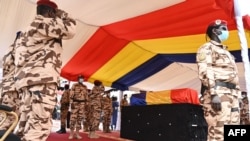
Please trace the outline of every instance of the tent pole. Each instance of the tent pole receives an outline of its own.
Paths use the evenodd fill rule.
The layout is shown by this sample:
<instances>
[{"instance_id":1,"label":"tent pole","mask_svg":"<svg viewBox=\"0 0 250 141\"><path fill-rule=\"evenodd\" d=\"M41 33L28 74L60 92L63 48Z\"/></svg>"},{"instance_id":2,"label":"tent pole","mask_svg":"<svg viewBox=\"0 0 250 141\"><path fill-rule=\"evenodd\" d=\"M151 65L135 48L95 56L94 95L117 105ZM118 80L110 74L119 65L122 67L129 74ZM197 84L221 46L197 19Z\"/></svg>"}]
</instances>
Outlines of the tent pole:
<instances>
[{"instance_id":1,"label":"tent pole","mask_svg":"<svg viewBox=\"0 0 250 141\"><path fill-rule=\"evenodd\" d=\"M247 91L248 101L250 101L250 95L249 97L250 91L250 72L248 50L248 46L245 33L244 27L242 19L242 15L243 16L248 13L246 13L246 9L247 4L249 9L250 4L249 6L248 4L249 4L248 0L234 0L234 8L235 18L237 26L239 39L240 39L241 51L242 60L244 65L245 73L246 91ZM250 108L250 103L249 105L249 110Z\"/></svg>"}]
</instances>

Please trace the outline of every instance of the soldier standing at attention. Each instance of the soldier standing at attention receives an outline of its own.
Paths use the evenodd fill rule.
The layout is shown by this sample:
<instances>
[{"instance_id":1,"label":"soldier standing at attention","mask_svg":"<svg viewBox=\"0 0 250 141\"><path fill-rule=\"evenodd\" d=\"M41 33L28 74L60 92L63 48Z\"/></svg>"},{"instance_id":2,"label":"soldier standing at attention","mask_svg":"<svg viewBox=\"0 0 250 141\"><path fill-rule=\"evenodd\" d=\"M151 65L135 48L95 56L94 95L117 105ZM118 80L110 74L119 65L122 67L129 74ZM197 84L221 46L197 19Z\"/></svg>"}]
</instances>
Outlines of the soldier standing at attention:
<instances>
[{"instance_id":1,"label":"soldier standing at attention","mask_svg":"<svg viewBox=\"0 0 250 141\"><path fill-rule=\"evenodd\" d=\"M66 133L66 125L67 115L69 110L70 96L70 92L69 85L67 84L65 84L64 89L64 93L63 91L62 97L60 101L61 105L60 109L61 111L61 120L60 118L61 129L57 131L57 133L62 134Z\"/></svg>"},{"instance_id":2,"label":"soldier standing at attention","mask_svg":"<svg viewBox=\"0 0 250 141\"><path fill-rule=\"evenodd\" d=\"M18 127L18 135L20 135L22 141L46 141L46 140L51 132L52 124L52 113L56 103L56 92L58 80L60 79L60 75L62 63L61 57L62 51L62 40L72 39L74 37L76 29L76 21L64 11L59 9L55 3L49 0L39 0L37 3L37 14L34 19L26 29L22 31L16 42L15 49L15 84L18 91L21 91L22 99L21 97L20 117Z\"/></svg>"},{"instance_id":3,"label":"soldier standing at attention","mask_svg":"<svg viewBox=\"0 0 250 141\"><path fill-rule=\"evenodd\" d=\"M98 127L99 123L100 123L101 113L101 94L104 93L105 88L104 87L102 84L102 82L98 80L95 80L94 83L94 88L93 86L91 94L89 94L89 109L90 107L89 112L89 116L92 117L88 120L90 120L89 129L90 130L89 134L89 138L99 138L99 137L95 132Z\"/></svg>"},{"instance_id":4,"label":"soldier standing at attention","mask_svg":"<svg viewBox=\"0 0 250 141\"><path fill-rule=\"evenodd\" d=\"M102 106L103 116L103 132L106 133L110 133L111 131L110 132L110 127L112 112L112 100L110 96L110 91L105 91L103 96L102 99L102 103L101 101Z\"/></svg>"},{"instance_id":5,"label":"soldier standing at attention","mask_svg":"<svg viewBox=\"0 0 250 141\"><path fill-rule=\"evenodd\" d=\"M208 25L207 29L206 34L211 40L204 44L198 49L197 54L198 75L205 90L203 94L204 101L203 102L204 115L206 120L208 124L208 141L224 141L224 125L229 124L240 124L239 109L239 100L241 93L239 84L238 71L236 66L235 59L232 55L227 49L227 46L220 43L228 39L229 33L226 21L216 20Z\"/></svg>"},{"instance_id":6,"label":"soldier standing at attention","mask_svg":"<svg viewBox=\"0 0 250 141\"><path fill-rule=\"evenodd\" d=\"M76 139L80 139L82 138L79 134L79 130L81 129L81 125L84 118L84 114L85 104L88 100L88 94L87 86L83 84L84 79L82 75L79 75L78 78L78 83L73 84L73 85L70 92L71 102L71 109L70 126L70 132L69 139L73 139L75 137ZM77 131L74 133L75 129Z\"/></svg>"},{"instance_id":7,"label":"soldier standing at attention","mask_svg":"<svg viewBox=\"0 0 250 141\"><path fill-rule=\"evenodd\" d=\"M11 107L13 111L17 113L18 116L19 114L19 105L20 103L19 94L17 91L15 86L14 75L15 66L14 61L14 49L16 41L20 34L20 32L17 32L15 41L14 42L8 49L8 50L7 54L4 55L3 60L3 65L2 63L3 69L2 84L1 99L2 97L1 105L3 105ZM6 121L0 126L0 130L7 130L13 122L15 120L14 117L10 116L12 117L7 117Z\"/></svg>"}]
</instances>

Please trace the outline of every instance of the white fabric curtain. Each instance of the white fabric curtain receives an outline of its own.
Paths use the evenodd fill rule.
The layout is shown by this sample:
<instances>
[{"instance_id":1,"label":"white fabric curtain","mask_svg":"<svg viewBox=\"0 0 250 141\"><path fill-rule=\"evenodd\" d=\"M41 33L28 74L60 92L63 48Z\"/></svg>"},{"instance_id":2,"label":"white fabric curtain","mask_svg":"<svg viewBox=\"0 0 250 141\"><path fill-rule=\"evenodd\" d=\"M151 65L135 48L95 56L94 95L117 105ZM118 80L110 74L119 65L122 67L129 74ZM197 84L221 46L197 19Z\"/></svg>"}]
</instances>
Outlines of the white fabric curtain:
<instances>
[{"instance_id":1,"label":"white fabric curtain","mask_svg":"<svg viewBox=\"0 0 250 141\"><path fill-rule=\"evenodd\" d=\"M245 71L245 75L246 87L248 97L248 101L250 101L249 92L250 94L250 68L249 63L248 50L248 46L245 33L244 27L242 19L242 17L246 15L250 15L250 11L249 7L250 5L250 1L248 0L234 0L234 8L236 23L237 23L238 35L240 39L241 49L242 58L244 66ZM250 110L250 106L249 104L249 108Z\"/></svg>"}]
</instances>

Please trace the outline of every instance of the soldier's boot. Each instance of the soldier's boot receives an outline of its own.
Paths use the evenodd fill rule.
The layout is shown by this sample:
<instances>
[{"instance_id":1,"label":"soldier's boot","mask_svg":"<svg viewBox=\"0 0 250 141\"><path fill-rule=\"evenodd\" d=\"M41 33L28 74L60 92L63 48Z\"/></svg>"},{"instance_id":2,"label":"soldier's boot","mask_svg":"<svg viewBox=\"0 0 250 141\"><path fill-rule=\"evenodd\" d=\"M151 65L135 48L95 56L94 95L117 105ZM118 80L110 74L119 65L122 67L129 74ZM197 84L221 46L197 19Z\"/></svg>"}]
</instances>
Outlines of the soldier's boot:
<instances>
[{"instance_id":1,"label":"soldier's boot","mask_svg":"<svg viewBox=\"0 0 250 141\"><path fill-rule=\"evenodd\" d=\"M69 135L68 139L73 139L74 137L74 130L71 129L70 131L70 135Z\"/></svg>"},{"instance_id":2,"label":"soldier's boot","mask_svg":"<svg viewBox=\"0 0 250 141\"><path fill-rule=\"evenodd\" d=\"M103 130L104 134L106 131L106 127L107 126L103 125Z\"/></svg>"},{"instance_id":3,"label":"soldier's boot","mask_svg":"<svg viewBox=\"0 0 250 141\"><path fill-rule=\"evenodd\" d=\"M65 134L66 132L66 131L65 127L61 126L61 129L57 131L56 132L56 133L61 134Z\"/></svg>"},{"instance_id":4,"label":"soldier's boot","mask_svg":"<svg viewBox=\"0 0 250 141\"><path fill-rule=\"evenodd\" d=\"M82 138L79 134L79 129L77 129L76 132L75 136L77 140L78 139L82 139Z\"/></svg>"},{"instance_id":5,"label":"soldier's boot","mask_svg":"<svg viewBox=\"0 0 250 141\"><path fill-rule=\"evenodd\" d=\"M89 132L89 129L88 124L84 123L84 132Z\"/></svg>"},{"instance_id":6,"label":"soldier's boot","mask_svg":"<svg viewBox=\"0 0 250 141\"><path fill-rule=\"evenodd\" d=\"M84 128L83 132L84 131L85 132L89 132L89 129L88 128Z\"/></svg>"},{"instance_id":7,"label":"soldier's boot","mask_svg":"<svg viewBox=\"0 0 250 141\"><path fill-rule=\"evenodd\" d=\"M94 132L96 131L90 131L89 136L89 138L96 139L100 137Z\"/></svg>"},{"instance_id":8,"label":"soldier's boot","mask_svg":"<svg viewBox=\"0 0 250 141\"><path fill-rule=\"evenodd\" d=\"M109 127L109 125L107 125L107 133L111 133L111 131Z\"/></svg>"}]
</instances>

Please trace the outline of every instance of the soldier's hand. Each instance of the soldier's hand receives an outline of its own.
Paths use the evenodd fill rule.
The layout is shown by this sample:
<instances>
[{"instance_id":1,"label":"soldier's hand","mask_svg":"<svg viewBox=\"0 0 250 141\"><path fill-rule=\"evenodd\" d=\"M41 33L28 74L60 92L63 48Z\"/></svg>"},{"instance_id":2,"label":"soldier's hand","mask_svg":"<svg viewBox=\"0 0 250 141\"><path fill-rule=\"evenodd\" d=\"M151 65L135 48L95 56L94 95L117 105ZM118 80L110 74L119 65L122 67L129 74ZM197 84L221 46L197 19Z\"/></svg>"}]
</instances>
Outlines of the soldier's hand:
<instances>
[{"instance_id":1,"label":"soldier's hand","mask_svg":"<svg viewBox=\"0 0 250 141\"><path fill-rule=\"evenodd\" d=\"M67 13L64 11L60 9L57 9L56 12L56 16L62 19L67 17Z\"/></svg>"},{"instance_id":2,"label":"soldier's hand","mask_svg":"<svg viewBox=\"0 0 250 141\"><path fill-rule=\"evenodd\" d=\"M213 110L217 111L221 111L222 108L221 103L220 97L217 95L212 95L211 98L211 105L213 109Z\"/></svg>"}]
</instances>

